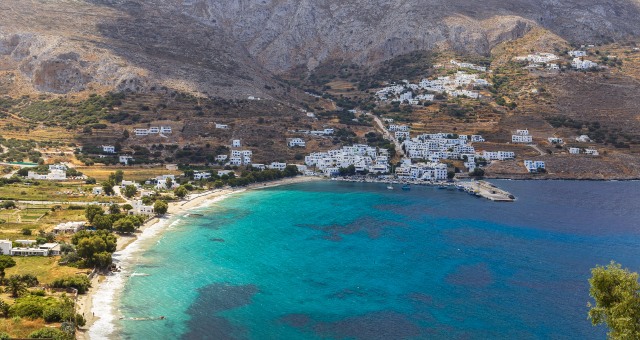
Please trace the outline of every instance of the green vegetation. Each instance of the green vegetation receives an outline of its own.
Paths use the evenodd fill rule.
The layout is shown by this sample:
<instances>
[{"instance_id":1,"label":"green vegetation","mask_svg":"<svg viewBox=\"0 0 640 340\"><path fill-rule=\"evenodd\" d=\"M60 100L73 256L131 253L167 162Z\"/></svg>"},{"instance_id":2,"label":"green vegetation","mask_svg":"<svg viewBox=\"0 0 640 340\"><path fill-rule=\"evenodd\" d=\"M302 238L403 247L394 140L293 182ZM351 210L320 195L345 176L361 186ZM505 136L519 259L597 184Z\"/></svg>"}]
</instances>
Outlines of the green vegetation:
<instances>
[{"instance_id":1,"label":"green vegetation","mask_svg":"<svg viewBox=\"0 0 640 340\"><path fill-rule=\"evenodd\" d=\"M591 139L598 143L612 144L615 148L630 148L629 143L635 144L640 143L638 136L622 133L620 128L615 128L611 129L603 126L598 122L592 122L577 120L569 117L561 116L550 116L545 118L554 128L564 127L574 129L579 134L586 134Z\"/></svg>"},{"instance_id":2,"label":"green vegetation","mask_svg":"<svg viewBox=\"0 0 640 340\"><path fill-rule=\"evenodd\" d=\"M116 236L105 230L100 230L93 232L81 231L73 235L72 242L76 247L76 252L79 258L81 259L79 265L86 267L94 267L105 268L110 265L112 261L111 255L116 249L117 241Z\"/></svg>"},{"instance_id":3,"label":"green vegetation","mask_svg":"<svg viewBox=\"0 0 640 340\"><path fill-rule=\"evenodd\" d=\"M28 140L6 139L0 137L0 144L8 149L5 153L0 153L0 160L7 162L20 162L27 160L36 163L40 161L42 154L34 149L40 145L32 140Z\"/></svg>"},{"instance_id":4,"label":"green vegetation","mask_svg":"<svg viewBox=\"0 0 640 340\"><path fill-rule=\"evenodd\" d=\"M76 275L74 276L68 276L54 280L50 285L54 288L72 288L77 289L79 294L85 294L91 286L90 281L87 276L83 275Z\"/></svg>"},{"instance_id":5,"label":"green vegetation","mask_svg":"<svg viewBox=\"0 0 640 340\"><path fill-rule=\"evenodd\" d=\"M20 115L25 118L42 123L49 126L59 125L70 129L74 129L80 126L88 127L90 131L93 125L100 129L100 120L109 118L111 121L115 118L108 115L110 109L121 104L124 94L109 94L102 96L93 94L87 99L77 103L73 103L64 99L55 99L47 101L33 101L20 110Z\"/></svg>"},{"instance_id":6,"label":"green vegetation","mask_svg":"<svg viewBox=\"0 0 640 340\"><path fill-rule=\"evenodd\" d=\"M589 304L590 309L588 315L594 325L606 324L609 329L608 336L612 339L640 339L640 284L638 281L638 273L631 272L627 269L622 269L621 265L612 261L608 266L597 266L591 270L593 276L589 279L590 287L590 295L595 301L595 305Z\"/></svg>"},{"instance_id":7,"label":"green vegetation","mask_svg":"<svg viewBox=\"0 0 640 340\"><path fill-rule=\"evenodd\" d=\"M168 209L168 203L164 201L160 200L158 200L154 203L153 208L153 210L156 214L161 215L163 215L167 213Z\"/></svg>"}]
</instances>

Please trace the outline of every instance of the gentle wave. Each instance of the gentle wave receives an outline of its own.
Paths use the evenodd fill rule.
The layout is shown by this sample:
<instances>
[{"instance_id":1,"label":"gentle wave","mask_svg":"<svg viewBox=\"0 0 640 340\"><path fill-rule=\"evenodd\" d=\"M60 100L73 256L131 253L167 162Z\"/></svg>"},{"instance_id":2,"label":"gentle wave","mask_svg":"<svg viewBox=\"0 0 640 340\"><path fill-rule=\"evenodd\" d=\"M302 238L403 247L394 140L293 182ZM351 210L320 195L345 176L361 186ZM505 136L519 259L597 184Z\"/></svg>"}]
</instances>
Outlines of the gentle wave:
<instances>
[{"instance_id":1,"label":"gentle wave","mask_svg":"<svg viewBox=\"0 0 640 340\"><path fill-rule=\"evenodd\" d=\"M116 321L121 318L119 312L116 308L118 299L125 284L127 279L131 276L143 276L147 274L131 272L136 255L146 249L144 246L145 241L157 238L160 234L166 230L171 230L182 221L182 216L190 211L204 207L222 201L234 194L244 192L244 189L203 201L201 204L188 210L175 217L169 217L161 218L160 221L145 229L138 237L135 241L130 244L124 249L113 254L113 261L117 266L121 268L121 272L111 273L96 289L101 293L92 295L92 305L91 312L99 318L91 325L88 334L88 339L102 339L111 338L116 330Z\"/></svg>"}]
</instances>

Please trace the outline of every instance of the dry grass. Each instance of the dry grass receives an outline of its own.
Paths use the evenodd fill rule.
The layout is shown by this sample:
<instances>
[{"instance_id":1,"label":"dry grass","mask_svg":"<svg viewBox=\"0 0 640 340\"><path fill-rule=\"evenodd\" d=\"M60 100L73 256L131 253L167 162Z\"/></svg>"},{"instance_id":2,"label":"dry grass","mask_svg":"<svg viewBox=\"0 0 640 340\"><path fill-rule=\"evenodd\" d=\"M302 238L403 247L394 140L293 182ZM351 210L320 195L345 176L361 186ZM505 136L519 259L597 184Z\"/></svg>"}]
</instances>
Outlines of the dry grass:
<instances>
[{"instance_id":1,"label":"dry grass","mask_svg":"<svg viewBox=\"0 0 640 340\"><path fill-rule=\"evenodd\" d=\"M5 332L9 334L15 338L27 338L30 333L41 328L45 327L45 323L43 319L32 320L20 318L10 319L0 318L0 332Z\"/></svg>"},{"instance_id":2,"label":"dry grass","mask_svg":"<svg viewBox=\"0 0 640 340\"><path fill-rule=\"evenodd\" d=\"M119 197L95 196L91 194L91 190L96 185L87 185L82 182L62 182L40 181L38 185L28 185L24 183L20 183L12 184L0 187L0 199L7 200L34 201L78 202L90 202L94 201L105 202L122 202L123 200Z\"/></svg>"},{"instance_id":3,"label":"dry grass","mask_svg":"<svg viewBox=\"0 0 640 340\"><path fill-rule=\"evenodd\" d=\"M16 266L5 270L7 276L21 274L19 275L29 274L35 275L41 283L47 284L52 282L53 280L67 276L79 274L85 274L89 270L57 265L60 258L56 256L52 257L33 256L31 257L21 257L15 256L12 258L16 261Z\"/></svg>"},{"instance_id":4,"label":"dry grass","mask_svg":"<svg viewBox=\"0 0 640 340\"><path fill-rule=\"evenodd\" d=\"M145 167L137 167L115 166L111 167L101 166L90 166L88 167L77 167L77 170L90 177L94 178L98 181L102 181L108 179L109 175L118 170L124 171L124 176L125 180L133 180L138 181L147 179L166 174L180 175L181 171L172 171L168 170L164 167L157 167L153 168Z\"/></svg>"}]
</instances>

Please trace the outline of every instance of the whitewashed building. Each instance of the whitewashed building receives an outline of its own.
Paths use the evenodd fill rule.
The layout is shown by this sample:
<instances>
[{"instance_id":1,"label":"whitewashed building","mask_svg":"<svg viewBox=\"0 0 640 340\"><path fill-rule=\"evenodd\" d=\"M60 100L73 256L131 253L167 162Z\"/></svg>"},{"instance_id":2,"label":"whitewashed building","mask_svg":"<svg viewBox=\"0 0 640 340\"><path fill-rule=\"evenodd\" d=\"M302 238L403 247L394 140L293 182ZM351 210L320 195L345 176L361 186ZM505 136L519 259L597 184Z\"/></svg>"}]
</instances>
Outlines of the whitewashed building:
<instances>
[{"instance_id":1,"label":"whitewashed building","mask_svg":"<svg viewBox=\"0 0 640 340\"><path fill-rule=\"evenodd\" d=\"M294 147L306 147L306 143L303 139L299 138L291 138L286 140L289 147L293 148Z\"/></svg>"}]
</instances>

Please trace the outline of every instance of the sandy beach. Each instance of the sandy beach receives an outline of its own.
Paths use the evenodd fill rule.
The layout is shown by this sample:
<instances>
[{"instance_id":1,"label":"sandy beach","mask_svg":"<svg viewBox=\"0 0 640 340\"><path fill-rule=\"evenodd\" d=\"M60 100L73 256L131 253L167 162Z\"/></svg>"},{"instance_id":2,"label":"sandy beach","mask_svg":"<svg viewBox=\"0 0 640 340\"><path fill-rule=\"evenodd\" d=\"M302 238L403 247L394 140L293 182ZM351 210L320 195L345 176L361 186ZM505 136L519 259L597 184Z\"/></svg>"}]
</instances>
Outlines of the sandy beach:
<instances>
[{"instance_id":1,"label":"sandy beach","mask_svg":"<svg viewBox=\"0 0 640 340\"><path fill-rule=\"evenodd\" d=\"M304 177L298 176L265 183L257 183L244 187L231 189L227 188L212 190L197 194L190 195L185 200L169 203L168 213L164 216L151 218L132 236L119 236L116 253L114 253L114 262L116 262L117 254L129 253L139 249L132 249L136 242L144 238L155 237L162 233L169 225L169 221L174 217L186 214L191 210L212 202L219 201L231 195L249 190L256 190L278 186L320 180L318 177ZM91 287L87 293L77 297L77 311L86 318L86 325L79 330L76 335L76 339L90 339L89 330L100 318L100 307L106 306L94 306L94 303L103 303L98 301L98 297L103 298L103 295L97 296L100 291L108 295L118 288L112 286L122 283L106 282L108 278L115 278L119 273L106 275L95 275L91 282ZM111 286L108 292L104 292L107 284ZM120 281L124 281L120 276Z\"/></svg>"}]
</instances>

